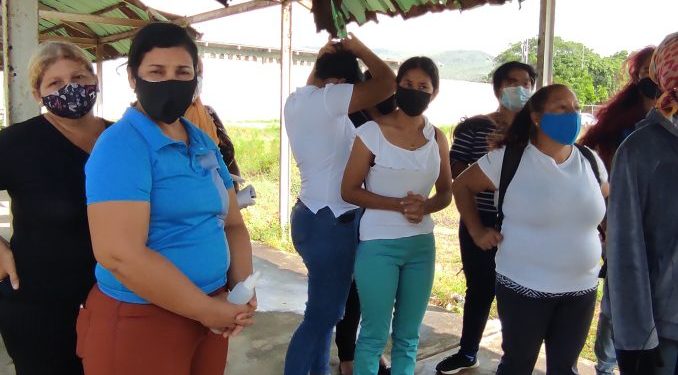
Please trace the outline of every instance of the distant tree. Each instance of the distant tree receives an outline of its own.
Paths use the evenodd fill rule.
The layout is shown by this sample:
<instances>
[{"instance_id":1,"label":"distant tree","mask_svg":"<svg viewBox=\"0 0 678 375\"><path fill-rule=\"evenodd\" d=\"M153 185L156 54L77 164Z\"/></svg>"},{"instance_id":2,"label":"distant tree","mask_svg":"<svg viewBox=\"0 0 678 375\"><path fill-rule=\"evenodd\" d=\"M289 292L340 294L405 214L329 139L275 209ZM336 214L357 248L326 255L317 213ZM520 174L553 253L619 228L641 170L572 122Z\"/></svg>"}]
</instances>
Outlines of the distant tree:
<instances>
[{"instance_id":1,"label":"distant tree","mask_svg":"<svg viewBox=\"0 0 678 375\"><path fill-rule=\"evenodd\" d=\"M601 56L588 47L581 43L564 40L557 36L554 41L554 55L553 59L554 71L554 82L568 85L576 94L581 104L598 104L604 102L622 86L625 78L621 71L623 62L628 56L628 51L621 51L607 57ZM495 67L509 61L523 61L523 42L517 42L501 53L495 59ZM529 41L527 57L530 64L537 65L537 39L532 37Z\"/></svg>"}]
</instances>

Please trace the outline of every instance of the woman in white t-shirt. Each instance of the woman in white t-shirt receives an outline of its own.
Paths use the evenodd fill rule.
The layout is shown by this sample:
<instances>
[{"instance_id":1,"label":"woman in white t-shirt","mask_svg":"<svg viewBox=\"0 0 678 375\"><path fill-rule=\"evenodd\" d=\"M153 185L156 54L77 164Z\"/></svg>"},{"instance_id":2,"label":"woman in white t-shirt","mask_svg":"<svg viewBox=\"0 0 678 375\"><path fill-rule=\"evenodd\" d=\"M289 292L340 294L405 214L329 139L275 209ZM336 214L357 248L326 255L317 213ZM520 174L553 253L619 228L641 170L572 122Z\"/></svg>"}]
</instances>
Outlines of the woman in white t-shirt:
<instances>
[{"instance_id":1,"label":"woman in white t-shirt","mask_svg":"<svg viewBox=\"0 0 678 375\"><path fill-rule=\"evenodd\" d=\"M582 151L573 146L581 127L578 101L573 92L565 85L551 85L537 91L517 116L507 133L494 150L479 160L454 181L453 190L457 208L475 243L485 250L498 246L496 261L498 310L502 328L504 354L496 373L502 375L527 375L532 373L542 342L546 344L548 374L575 374L577 359L585 342L595 307L601 248L597 227L605 215L604 195L607 190L607 175L602 160L593 152L601 180L596 179L593 167ZM517 170L506 190L503 206L504 219L500 231L482 226L475 203L475 194L482 191L499 189L506 147L524 148Z\"/></svg>"},{"instance_id":2,"label":"woman in white t-shirt","mask_svg":"<svg viewBox=\"0 0 678 375\"><path fill-rule=\"evenodd\" d=\"M430 214L448 207L451 200L451 175L446 137L423 116L423 112L438 92L439 78L436 64L428 57L414 57L401 64L396 80L398 85L396 95L397 110L380 118L378 123L373 121L363 124L358 130L342 183L342 196L345 201L366 208L360 224L360 243L356 254L355 278L362 309L361 328L355 352L354 374L374 375L378 373L380 357L384 350L393 318L392 374L414 374L415 363L419 337L419 328L425 313L433 282L435 255L433 224ZM434 184L436 188L436 194L429 198Z\"/></svg>"}]
</instances>

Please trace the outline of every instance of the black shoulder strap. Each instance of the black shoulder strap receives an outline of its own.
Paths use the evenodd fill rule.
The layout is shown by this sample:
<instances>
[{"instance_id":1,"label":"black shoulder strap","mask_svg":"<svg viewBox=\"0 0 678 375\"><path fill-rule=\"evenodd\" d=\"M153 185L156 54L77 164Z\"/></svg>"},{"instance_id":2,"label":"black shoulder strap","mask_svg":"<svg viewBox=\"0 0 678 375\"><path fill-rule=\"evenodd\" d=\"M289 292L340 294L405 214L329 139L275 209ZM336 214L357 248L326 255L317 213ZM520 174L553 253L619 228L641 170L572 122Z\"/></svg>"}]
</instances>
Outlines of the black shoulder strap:
<instances>
[{"instance_id":1,"label":"black shoulder strap","mask_svg":"<svg viewBox=\"0 0 678 375\"><path fill-rule=\"evenodd\" d=\"M497 216L496 229L500 231L504 219L503 208L502 210L505 195L508 187L518 168L524 151L526 146L516 145L507 145L502 162L501 176L500 178L498 203L497 210ZM600 173L597 161L593 153L588 147L577 144L575 145L590 164L596 178L600 183Z\"/></svg>"},{"instance_id":2,"label":"black shoulder strap","mask_svg":"<svg viewBox=\"0 0 678 375\"><path fill-rule=\"evenodd\" d=\"M575 145L581 153L588 161L593 171L595 177L598 182L602 183L600 176L600 172L599 170L598 163L592 151L586 146L575 143Z\"/></svg>"},{"instance_id":3,"label":"black shoulder strap","mask_svg":"<svg viewBox=\"0 0 678 375\"><path fill-rule=\"evenodd\" d=\"M526 146L513 144L508 146L507 144L502 162L501 173L499 187L499 193L497 211L496 229L500 232L504 217L502 206L503 206L504 199L508 186L516 173Z\"/></svg>"}]
</instances>

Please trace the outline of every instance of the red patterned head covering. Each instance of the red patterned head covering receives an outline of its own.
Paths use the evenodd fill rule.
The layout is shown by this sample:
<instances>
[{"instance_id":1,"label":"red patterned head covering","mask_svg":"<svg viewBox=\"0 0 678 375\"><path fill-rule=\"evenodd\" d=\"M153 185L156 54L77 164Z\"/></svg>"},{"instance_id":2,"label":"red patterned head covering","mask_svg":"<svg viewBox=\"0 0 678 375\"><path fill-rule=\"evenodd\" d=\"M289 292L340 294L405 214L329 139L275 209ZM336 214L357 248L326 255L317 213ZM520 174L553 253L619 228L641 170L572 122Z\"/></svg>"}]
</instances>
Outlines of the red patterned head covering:
<instances>
[{"instance_id":1,"label":"red patterned head covering","mask_svg":"<svg viewBox=\"0 0 678 375\"><path fill-rule=\"evenodd\" d=\"M672 117L678 113L678 32L667 36L657 48L652 58L650 68L650 76L652 80L658 84L663 93L657 101L656 107L668 118Z\"/></svg>"}]
</instances>

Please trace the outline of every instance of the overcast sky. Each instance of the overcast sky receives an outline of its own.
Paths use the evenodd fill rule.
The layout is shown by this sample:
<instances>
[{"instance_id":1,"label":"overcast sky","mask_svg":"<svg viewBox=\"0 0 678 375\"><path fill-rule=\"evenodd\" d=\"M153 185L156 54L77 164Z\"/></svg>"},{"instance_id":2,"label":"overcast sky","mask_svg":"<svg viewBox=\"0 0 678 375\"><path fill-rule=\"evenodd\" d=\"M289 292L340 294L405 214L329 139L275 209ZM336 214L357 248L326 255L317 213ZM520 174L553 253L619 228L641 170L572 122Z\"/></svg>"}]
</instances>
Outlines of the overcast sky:
<instances>
[{"instance_id":1,"label":"overcast sky","mask_svg":"<svg viewBox=\"0 0 678 375\"><path fill-rule=\"evenodd\" d=\"M371 47L423 54L447 50L468 49L479 50L496 55L512 43L537 35L540 0L526 0L519 6L515 0L502 6L484 6L463 12L453 11L425 15L405 21L399 18L380 17L378 24L371 22L362 26L350 25L349 29ZM658 44L665 35L678 30L678 0L557 0L555 35L586 44L602 55L608 55L623 49L635 50L651 44ZM280 7L273 7L194 25L203 34L203 40L264 46L278 46L280 37ZM293 10L293 48L318 47L327 40L327 33L317 33L312 16L308 10L295 3ZM190 15L222 7L215 0L143 0L151 7L181 15Z\"/></svg>"}]
</instances>

